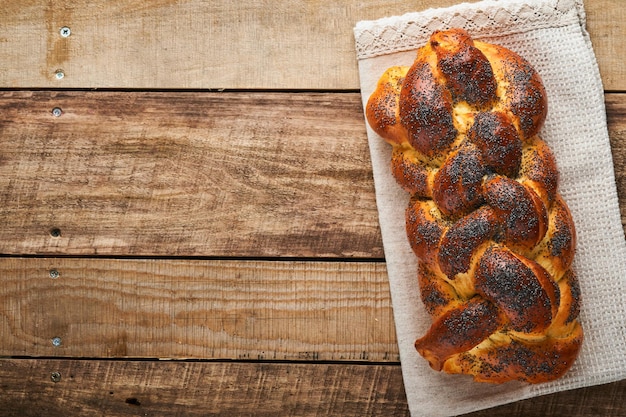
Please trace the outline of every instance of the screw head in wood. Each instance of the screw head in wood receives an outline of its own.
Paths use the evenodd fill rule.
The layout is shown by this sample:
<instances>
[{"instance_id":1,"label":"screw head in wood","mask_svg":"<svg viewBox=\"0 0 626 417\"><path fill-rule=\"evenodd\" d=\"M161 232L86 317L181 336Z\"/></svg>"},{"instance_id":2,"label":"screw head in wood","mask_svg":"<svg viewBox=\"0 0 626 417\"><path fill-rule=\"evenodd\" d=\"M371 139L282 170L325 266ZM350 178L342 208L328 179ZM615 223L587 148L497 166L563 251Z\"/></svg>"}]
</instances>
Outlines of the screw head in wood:
<instances>
[{"instance_id":1,"label":"screw head in wood","mask_svg":"<svg viewBox=\"0 0 626 417\"><path fill-rule=\"evenodd\" d=\"M62 109L58 107L56 107L52 109L52 115L56 117L60 117L62 114Z\"/></svg>"},{"instance_id":2,"label":"screw head in wood","mask_svg":"<svg viewBox=\"0 0 626 417\"><path fill-rule=\"evenodd\" d=\"M56 383L60 381L61 379L61 373L57 371L51 373L51 380Z\"/></svg>"},{"instance_id":3,"label":"screw head in wood","mask_svg":"<svg viewBox=\"0 0 626 417\"><path fill-rule=\"evenodd\" d=\"M55 78L59 80L64 78L65 74L64 74L63 70L60 69L55 72Z\"/></svg>"},{"instance_id":4,"label":"screw head in wood","mask_svg":"<svg viewBox=\"0 0 626 417\"><path fill-rule=\"evenodd\" d=\"M53 339L52 337L52 342L53 346L57 347L61 346L62 342L62 339L59 337L54 337Z\"/></svg>"},{"instance_id":5,"label":"screw head in wood","mask_svg":"<svg viewBox=\"0 0 626 417\"><path fill-rule=\"evenodd\" d=\"M50 230L50 236L56 238L61 236L61 230L58 228L54 228Z\"/></svg>"},{"instance_id":6,"label":"screw head in wood","mask_svg":"<svg viewBox=\"0 0 626 417\"><path fill-rule=\"evenodd\" d=\"M51 269L49 272L49 274L50 278L54 279L59 278L60 274L58 270L56 269Z\"/></svg>"},{"instance_id":7,"label":"screw head in wood","mask_svg":"<svg viewBox=\"0 0 626 417\"><path fill-rule=\"evenodd\" d=\"M71 33L71 31L69 27L65 26L60 29L60 35L65 38L69 37Z\"/></svg>"}]
</instances>

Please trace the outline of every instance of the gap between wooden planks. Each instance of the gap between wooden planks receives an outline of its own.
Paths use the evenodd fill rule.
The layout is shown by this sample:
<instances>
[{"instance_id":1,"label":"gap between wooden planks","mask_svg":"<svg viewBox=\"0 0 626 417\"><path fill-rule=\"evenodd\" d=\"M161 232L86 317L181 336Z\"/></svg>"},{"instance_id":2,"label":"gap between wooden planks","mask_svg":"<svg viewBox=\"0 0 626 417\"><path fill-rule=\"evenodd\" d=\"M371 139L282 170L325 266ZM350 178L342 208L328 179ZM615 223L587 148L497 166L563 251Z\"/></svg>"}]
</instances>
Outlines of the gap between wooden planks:
<instances>
[{"instance_id":1,"label":"gap between wooden planks","mask_svg":"<svg viewBox=\"0 0 626 417\"><path fill-rule=\"evenodd\" d=\"M359 85L353 31L356 22L457 4L460 0L424 0L409 2L397 0L345 1L250 0L246 2L189 0L155 0L148 2L129 0L77 0L70 2L62 0L7 1L0 10L0 86L19 88L143 88L332 89L358 89ZM589 30L606 90L626 91L626 72L625 67L626 11L621 0L585 1ZM60 35L61 27L70 27L71 34L68 38ZM63 70L64 78L57 79L55 73Z\"/></svg>"}]
</instances>

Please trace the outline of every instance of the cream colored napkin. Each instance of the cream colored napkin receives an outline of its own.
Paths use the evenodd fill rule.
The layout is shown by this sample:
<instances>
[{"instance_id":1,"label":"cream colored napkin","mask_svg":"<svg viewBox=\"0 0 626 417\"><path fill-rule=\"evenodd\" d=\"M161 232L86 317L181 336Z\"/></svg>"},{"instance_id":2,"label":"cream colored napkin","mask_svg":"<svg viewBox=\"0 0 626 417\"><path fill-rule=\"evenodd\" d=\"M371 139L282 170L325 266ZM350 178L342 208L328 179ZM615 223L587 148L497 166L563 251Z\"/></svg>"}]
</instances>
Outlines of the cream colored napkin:
<instances>
[{"instance_id":1,"label":"cream colored napkin","mask_svg":"<svg viewBox=\"0 0 626 417\"><path fill-rule=\"evenodd\" d=\"M474 383L468 376L443 374L433 371L412 345L430 327L430 319L422 306L416 281L416 261L407 241L404 226L404 212L409 197L396 184L390 173L390 147L367 126L380 220L387 264L404 380L412 416L449 416L467 413L522 399L569 389L626 379L626 243L622 229L605 114L603 89L591 43L585 28L585 16L582 0L514 0L509 1L486 1L357 23L354 29L364 107L378 80L386 68L393 65L411 65L416 48L424 43L433 30L463 27L476 38L505 46L529 60L543 78L548 95L548 116L541 134L554 151L561 176L560 191L572 211L577 230L578 242L574 267L579 277L583 298L580 320L585 330L585 341L578 360L564 377L554 382L536 385L528 385L516 382L499 385Z\"/></svg>"}]
</instances>

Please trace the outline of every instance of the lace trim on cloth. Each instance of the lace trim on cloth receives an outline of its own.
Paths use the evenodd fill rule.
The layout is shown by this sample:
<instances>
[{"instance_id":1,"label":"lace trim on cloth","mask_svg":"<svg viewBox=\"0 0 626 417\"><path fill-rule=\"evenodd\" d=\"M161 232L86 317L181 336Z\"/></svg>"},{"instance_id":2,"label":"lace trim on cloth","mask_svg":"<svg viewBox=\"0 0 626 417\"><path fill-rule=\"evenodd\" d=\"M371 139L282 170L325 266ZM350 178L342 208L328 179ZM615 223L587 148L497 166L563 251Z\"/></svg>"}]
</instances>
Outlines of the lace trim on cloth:
<instances>
[{"instance_id":1,"label":"lace trim on cloth","mask_svg":"<svg viewBox=\"0 0 626 417\"><path fill-rule=\"evenodd\" d=\"M582 22L583 32L586 33L584 26L585 21L583 0L553 0L549 2L536 2L532 0L516 1L506 1L486 0L479 3L465 3L457 5L452 12L449 8L429 9L422 12L408 13L399 18L384 18L372 21L359 21L354 28L357 59L364 59L386 54L415 49L425 41L436 28L441 30L456 27L464 28L474 35L485 37L502 36L538 29L553 28Z\"/></svg>"}]
</instances>

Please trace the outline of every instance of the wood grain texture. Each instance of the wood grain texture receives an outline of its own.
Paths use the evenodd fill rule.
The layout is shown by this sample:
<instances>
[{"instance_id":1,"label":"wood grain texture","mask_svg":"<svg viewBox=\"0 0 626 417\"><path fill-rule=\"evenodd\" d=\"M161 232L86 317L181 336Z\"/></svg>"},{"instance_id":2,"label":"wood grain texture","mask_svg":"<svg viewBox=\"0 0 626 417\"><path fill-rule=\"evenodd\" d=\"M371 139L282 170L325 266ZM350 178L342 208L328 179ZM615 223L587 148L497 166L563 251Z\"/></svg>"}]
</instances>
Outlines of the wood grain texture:
<instances>
[{"instance_id":1,"label":"wood grain texture","mask_svg":"<svg viewBox=\"0 0 626 417\"><path fill-rule=\"evenodd\" d=\"M278 416L408 416L389 295L360 95L344 91L359 89L352 29L356 21L455 4L458 0L295 1L109 0L27 0L4 2L0 10L0 200L0 275L0 416ZM626 94L610 94L626 90L626 11L621 0L585 1L590 33L605 88L609 131L623 224L626 231ZM473 417L626 416L626 381L535 398L467 415ZM71 37L60 37L61 26L71 27ZM199 91L149 91L145 89L195 89ZM52 116L54 106L62 109L61 117ZM132 91L97 91L100 87Z\"/></svg>"},{"instance_id":2,"label":"wood grain texture","mask_svg":"<svg viewBox=\"0 0 626 417\"><path fill-rule=\"evenodd\" d=\"M17 254L176 256L323 257L382 258L383 254L369 154L359 93L279 93L37 92L5 92L0 93L0 190L0 224L5 234L0 243L0 253ZM622 214L626 205L626 139L626 94L606 94L608 122ZM57 106L64 112L60 117L52 116L51 109ZM59 227L62 236L54 238L49 232Z\"/></svg>"},{"instance_id":3,"label":"wood grain texture","mask_svg":"<svg viewBox=\"0 0 626 417\"><path fill-rule=\"evenodd\" d=\"M0 399L0 408L4 417L40 417L43 409L47 417L68 416L99 416L116 417L141 415L190 417L199 416L337 416L409 416L399 365L257 363L253 362L180 362L25 359L1 359L0 366L2 395ZM626 394L626 381L556 393L469 414L464 417L622 417L625 411L623 399ZM50 375L58 371L59 382L52 382Z\"/></svg>"},{"instance_id":4,"label":"wood grain texture","mask_svg":"<svg viewBox=\"0 0 626 417\"><path fill-rule=\"evenodd\" d=\"M385 265L381 263L269 261L136 260L51 258L0 258L0 273L3 283L0 289L0 356L122 357L163 358L346 361L398 362L399 358ZM52 339L60 337L61 346L53 346Z\"/></svg>"},{"instance_id":5,"label":"wood grain texture","mask_svg":"<svg viewBox=\"0 0 626 417\"><path fill-rule=\"evenodd\" d=\"M415 2L380 0L367 2L318 0L304 2L293 0L204 1L200 0L155 0L148 2L129 0L66 1L60 0L24 0L17 2L5 2L0 13L0 86L23 88L41 87L132 88L338 89L359 89L359 84L354 45L353 29L355 22L456 4L459 0L422 0ZM609 90L626 90L626 70L623 63L626 59L626 13L621 0L586 1L589 29L605 87ZM69 26L72 34L65 39L58 32L62 26ZM60 80L54 77L57 70L63 70L66 76Z\"/></svg>"},{"instance_id":6,"label":"wood grain texture","mask_svg":"<svg viewBox=\"0 0 626 417\"><path fill-rule=\"evenodd\" d=\"M6 238L0 241L0 253L78 254L89 255L117 254L151 256L353 257L382 258L383 252L378 223L370 160L360 100L357 94L208 93L102 92L19 92L0 92L0 223ZM49 230L59 227L62 236L50 237ZM64 114L54 118L52 108L60 107Z\"/></svg>"},{"instance_id":7,"label":"wood grain texture","mask_svg":"<svg viewBox=\"0 0 626 417\"><path fill-rule=\"evenodd\" d=\"M623 417L626 413L626 406L623 401L626 394L626 379L619 382L566 391L533 398L464 415L463 417L561 417L565 416L572 417Z\"/></svg>"},{"instance_id":8,"label":"wood grain texture","mask_svg":"<svg viewBox=\"0 0 626 417\"><path fill-rule=\"evenodd\" d=\"M243 363L211 363L49 360L0 360L1 387L0 408L4 417L39 417L45 409L45 416L174 416L343 416L408 416L405 394L399 366L373 365L297 364ZM60 380L56 383L51 381L51 372L59 372Z\"/></svg>"},{"instance_id":9,"label":"wood grain texture","mask_svg":"<svg viewBox=\"0 0 626 417\"><path fill-rule=\"evenodd\" d=\"M609 133L613 158L613 162L622 221L623 228L626 232L626 94L606 94L605 99L607 110L607 123L609 127Z\"/></svg>"},{"instance_id":10,"label":"wood grain texture","mask_svg":"<svg viewBox=\"0 0 626 417\"><path fill-rule=\"evenodd\" d=\"M626 91L626 68L623 64L626 58L626 11L622 0L610 0L606 2L588 1L584 1L587 18L587 28L591 38L594 51L599 66L604 88L608 91Z\"/></svg>"}]
</instances>

